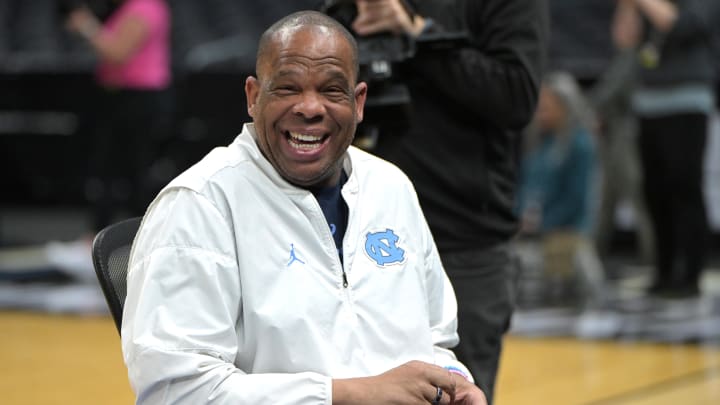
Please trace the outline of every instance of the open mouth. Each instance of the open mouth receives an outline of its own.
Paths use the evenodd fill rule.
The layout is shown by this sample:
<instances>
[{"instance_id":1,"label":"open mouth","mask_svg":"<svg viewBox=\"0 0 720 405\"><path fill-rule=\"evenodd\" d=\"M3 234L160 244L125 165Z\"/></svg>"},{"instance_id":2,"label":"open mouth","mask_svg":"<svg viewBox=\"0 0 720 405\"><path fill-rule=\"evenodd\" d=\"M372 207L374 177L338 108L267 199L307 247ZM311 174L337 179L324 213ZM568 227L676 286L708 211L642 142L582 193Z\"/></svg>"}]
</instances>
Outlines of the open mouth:
<instances>
[{"instance_id":1,"label":"open mouth","mask_svg":"<svg viewBox=\"0 0 720 405\"><path fill-rule=\"evenodd\" d=\"M320 148L325 141L330 135L303 134L298 132L288 131L285 134L287 139L290 146L297 150L306 151L311 151Z\"/></svg>"}]
</instances>

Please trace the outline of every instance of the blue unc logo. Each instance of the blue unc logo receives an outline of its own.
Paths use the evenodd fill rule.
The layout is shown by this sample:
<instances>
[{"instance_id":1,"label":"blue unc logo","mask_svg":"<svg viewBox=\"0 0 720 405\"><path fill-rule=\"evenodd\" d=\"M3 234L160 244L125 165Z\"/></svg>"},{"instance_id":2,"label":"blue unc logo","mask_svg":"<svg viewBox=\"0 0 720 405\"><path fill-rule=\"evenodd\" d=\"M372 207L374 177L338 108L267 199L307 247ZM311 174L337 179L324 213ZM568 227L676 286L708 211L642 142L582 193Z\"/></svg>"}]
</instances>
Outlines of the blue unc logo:
<instances>
[{"instance_id":1,"label":"blue unc logo","mask_svg":"<svg viewBox=\"0 0 720 405\"><path fill-rule=\"evenodd\" d=\"M391 264L395 264L402 263L405 258L405 251L396 245L396 244L399 239L392 229L386 229L385 231L372 233L368 233L366 236L365 251L367 255L379 265L383 266Z\"/></svg>"}]
</instances>

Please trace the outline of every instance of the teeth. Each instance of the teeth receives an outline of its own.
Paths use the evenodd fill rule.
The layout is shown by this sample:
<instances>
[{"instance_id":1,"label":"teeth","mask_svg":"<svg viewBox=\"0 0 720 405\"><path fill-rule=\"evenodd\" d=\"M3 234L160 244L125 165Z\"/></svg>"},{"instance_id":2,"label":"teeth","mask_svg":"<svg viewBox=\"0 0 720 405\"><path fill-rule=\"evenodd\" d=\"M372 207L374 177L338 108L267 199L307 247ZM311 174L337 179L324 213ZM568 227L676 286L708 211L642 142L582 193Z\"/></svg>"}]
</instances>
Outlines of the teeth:
<instances>
[{"instance_id":1,"label":"teeth","mask_svg":"<svg viewBox=\"0 0 720 405\"><path fill-rule=\"evenodd\" d=\"M324 136L319 136L307 134L303 134L294 132L289 132L289 144L295 149L307 151L315 149L320 147L322 143Z\"/></svg>"},{"instance_id":2,"label":"teeth","mask_svg":"<svg viewBox=\"0 0 720 405\"><path fill-rule=\"evenodd\" d=\"M318 142L322 140L322 136L318 136L293 132L289 132L291 138L296 141L305 142Z\"/></svg>"},{"instance_id":3,"label":"teeth","mask_svg":"<svg viewBox=\"0 0 720 405\"><path fill-rule=\"evenodd\" d=\"M319 144L309 143L296 143L292 141L288 143L290 144L290 146L294 148L294 149L307 151L317 149L319 146Z\"/></svg>"}]
</instances>

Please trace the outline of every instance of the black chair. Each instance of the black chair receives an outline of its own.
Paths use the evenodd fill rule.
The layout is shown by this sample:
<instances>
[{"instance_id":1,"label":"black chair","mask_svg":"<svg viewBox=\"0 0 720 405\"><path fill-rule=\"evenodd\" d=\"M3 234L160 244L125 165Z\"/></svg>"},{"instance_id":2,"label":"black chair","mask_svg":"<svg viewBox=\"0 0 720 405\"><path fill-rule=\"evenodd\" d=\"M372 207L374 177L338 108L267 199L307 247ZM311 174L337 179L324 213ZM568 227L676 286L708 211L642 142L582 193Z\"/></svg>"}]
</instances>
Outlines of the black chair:
<instances>
[{"instance_id":1,"label":"black chair","mask_svg":"<svg viewBox=\"0 0 720 405\"><path fill-rule=\"evenodd\" d=\"M117 329L120 334L123 309L126 296L126 279L130 250L135 236L141 222L142 217L134 217L108 226L100 231L94 238L92 248L92 257L95 271Z\"/></svg>"}]
</instances>

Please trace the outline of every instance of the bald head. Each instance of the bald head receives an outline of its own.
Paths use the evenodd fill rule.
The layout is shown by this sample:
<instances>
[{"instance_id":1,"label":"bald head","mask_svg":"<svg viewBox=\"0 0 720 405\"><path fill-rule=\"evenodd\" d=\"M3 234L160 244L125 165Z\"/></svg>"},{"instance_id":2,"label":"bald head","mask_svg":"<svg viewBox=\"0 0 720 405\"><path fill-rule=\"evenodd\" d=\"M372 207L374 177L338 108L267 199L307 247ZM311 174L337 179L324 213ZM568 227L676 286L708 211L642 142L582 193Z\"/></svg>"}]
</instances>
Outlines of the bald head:
<instances>
[{"instance_id":1,"label":"bald head","mask_svg":"<svg viewBox=\"0 0 720 405\"><path fill-rule=\"evenodd\" d=\"M353 67L354 79L357 79L358 72L359 68L358 63L358 50L356 41L352 34L341 24L338 21L327 15L317 11L300 11L282 18L267 29L260 38L256 60L256 74L261 76L261 65L265 62L265 58L272 53L272 47L277 45L279 41L294 32L304 29L325 29L336 35L339 35L346 40L350 46L352 53L352 58L351 62Z\"/></svg>"}]
</instances>

